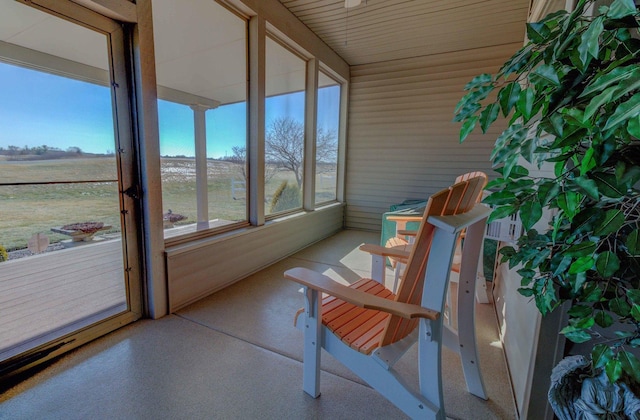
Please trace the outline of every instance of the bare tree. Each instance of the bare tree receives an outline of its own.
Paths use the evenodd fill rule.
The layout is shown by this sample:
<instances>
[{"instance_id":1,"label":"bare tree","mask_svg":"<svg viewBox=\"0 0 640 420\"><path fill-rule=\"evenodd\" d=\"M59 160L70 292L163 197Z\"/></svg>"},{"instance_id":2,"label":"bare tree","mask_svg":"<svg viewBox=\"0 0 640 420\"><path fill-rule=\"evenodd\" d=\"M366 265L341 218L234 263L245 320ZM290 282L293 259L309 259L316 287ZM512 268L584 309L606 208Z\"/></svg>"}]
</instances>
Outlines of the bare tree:
<instances>
[{"instance_id":1,"label":"bare tree","mask_svg":"<svg viewBox=\"0 0 640 420\"><path fill-rule=\"evenodd\" d=\"M302 186L304 146L304 124L287 117L276 119L270 124L266 132L265 139L266 146L265 150L267 163L271 163L277 167L287 169L294 173L298 186ZM337 137L334 132L319 129L317 133L316 146L316 162L335 162L337 154Z\"/></svg>"},{"instance_id":2,"label":"bare tree","mask_svg":"<svg viewBox=\"0 0 640 420\"><path fill-rule=\"evenodd\" d=\"M330 130L325 130L322 128L318 128L316 136L316 172L330 172L335 171L337 163L337 158L338 148L336 131Z\"/></svg>"},{"instance_id":3,"label":"bare tree","mask_svg":"<svg viewBox=\"0 0 640 420\"><path fill-rule=\"evenodd\" d=\"M242 176L246 183L246 147L238 146L232 146L232 155L226 158L226 160L239 166Z\"/></svg>"},{"instance_id":4,"label":"bare tree","mask_svg":"<svg viewBox=\"0 0 640 420\"><path fill-rule=\"evenodd\" d=\"M242 146L232 146L232 155L226 158L227 161L235 164L238 168L244 181L246 184L247 179L246 168L247 168L246 161L246 147ZM276 173L278 168L274 166L265 165L265 181L267 182L273 178Z\"/></svg>"}]
</instances>

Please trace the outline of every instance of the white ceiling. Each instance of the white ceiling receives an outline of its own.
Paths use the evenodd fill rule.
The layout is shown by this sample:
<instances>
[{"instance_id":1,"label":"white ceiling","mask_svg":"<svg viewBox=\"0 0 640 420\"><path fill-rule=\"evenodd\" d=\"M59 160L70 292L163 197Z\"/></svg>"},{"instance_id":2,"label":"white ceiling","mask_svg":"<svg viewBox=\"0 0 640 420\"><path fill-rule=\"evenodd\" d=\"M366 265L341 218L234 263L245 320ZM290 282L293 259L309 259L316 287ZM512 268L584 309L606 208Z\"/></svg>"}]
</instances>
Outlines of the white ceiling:
<instances>
[{"instance_id":1,"label":"white ceiling","mask_svg":"<svg viewBox=\"0 0 640 420\"><path fill-rule=\"evenodd\" d=\"M108 69L107 46L105 35L91 31L12 0L0 0L0 40L12 44L31 49L85 64L105 70Z\"/></svg>"},{"instance_id":2,"label":"white ceiling","mask_svg":"<svg viewBox=\"0 0 640 420\"><path fill-rule=\"evenodd\" d=\"M364 0L360 6L344 9L344 0L279 0L285 6L350 64L354 65L462 50L522 41L529 0ZM225 103L246 100L246 21L211 0L154 0L153 4L157 83L175 90ZM0 41L45 53L103 70L108 68L105 37L12 0L0 0ZM305 77L304 62L276 43L268 40L267 52L268 95L301 89ZM321 85L333 82L322 76Z\"/></svg>"},{"instance_id":3,"label":"white ceiling","mask_svg":"<svg viewBox=\"0 0 640 420\"><path fill-rule=\"evenodd\" d=\"M350 65L356 65L477 48L524 41L525 26L530 0L362 0L360 6L344 9L344 0L281 0L279 1L321 38Z\"/></svg>"}]
</instances>

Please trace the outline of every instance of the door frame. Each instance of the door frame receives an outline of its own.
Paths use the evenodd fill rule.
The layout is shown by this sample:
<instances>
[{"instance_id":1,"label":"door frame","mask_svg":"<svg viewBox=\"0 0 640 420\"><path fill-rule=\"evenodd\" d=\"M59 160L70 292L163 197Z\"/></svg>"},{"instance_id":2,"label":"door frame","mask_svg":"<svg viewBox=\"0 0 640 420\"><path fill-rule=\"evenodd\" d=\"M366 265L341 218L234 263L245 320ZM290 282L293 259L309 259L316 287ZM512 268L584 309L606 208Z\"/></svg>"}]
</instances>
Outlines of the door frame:
<instances>
[{"instance_id":1,"label":"door frame","mask_svg":"<svg viewBox=\"0 0 640 420\"><path fill-rule=\"evenodd\" d=\"M131 58L130 37L121 23L67 0L15 0L27 7L31 7L103 34L107 37L108 58L110 63L109 73L113 115L116 152L116 163L118 167L118 184L124 269L123 278L127 295L127 310L24 352L0 362L0 378L9 377L69 351L141 318L144 310L143 299L143 263L141 211L139 156L134 127L132 82L130 78Z\"/></svg>"}]
</instances>

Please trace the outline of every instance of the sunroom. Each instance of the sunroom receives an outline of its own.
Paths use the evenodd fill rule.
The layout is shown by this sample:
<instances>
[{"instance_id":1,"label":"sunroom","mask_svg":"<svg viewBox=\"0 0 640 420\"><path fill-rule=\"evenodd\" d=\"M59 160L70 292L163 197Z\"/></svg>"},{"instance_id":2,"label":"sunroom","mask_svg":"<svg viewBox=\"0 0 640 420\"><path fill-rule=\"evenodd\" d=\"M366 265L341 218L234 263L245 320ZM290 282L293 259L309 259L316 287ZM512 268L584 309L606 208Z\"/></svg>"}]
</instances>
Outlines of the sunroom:
<instances>
[{"instance_id":1,"label":"sunroom","mask_svg":"<svg viewBox=\"0 0 640 420\"><path fill-rule=\"evenodd\" d=\"M110 332L146 328L162 331L164 324L191 319L197 325L202 307L226 322L253 322L233 313L251 311L251 300L264 311L255 324L238 329L278 336L277 329L291 328L290 324L271 327L268 317L280 311L279 294L287 280L268 280L289 256L315 264L313 247L324 246L335 265L353 270L358 244L379 241L383 213L405 200L424 200L468 171L483 171L493 178L489 155L500 124L486 135L474 134L461 145L452 113L466 83L477 74L493 72L525 42L525 23L558 8L570 8L572 1L519 1L293 0L2 0L0 4L0 175L1 242L10 260L0 263L0 336L0 373L10 384L28 378L2 400L14 415L37 385L29 383L34 369L86 344L125 351L122 340L110 345ZM486 411L499 418L551 416L545 394L551 368L560 352L554 320L541 320L534 305L518 295L508 281L509 273L499 268L502 280L490 288L487 320L499 319L494 342L508 395L507 404ZM222 409L220 416L259 416L259 402L254 410ZM287 413L287 401L280 401L279 410L265 410L263 418ZM208 354L213 364L224 364L224 354ZM187 353L207 354L205 343ZM363 415L361 411L345 411L343 417ZM329 405L332 391L326 391L323 404ZM196 368L190 375L204 386ZM322 407L307 416L323 417ZM206 411L191 416L215 417ZM131 408L131 416L144 415ZM382 415L398 414L391 408Z\"/></svg>"}]
</instances>

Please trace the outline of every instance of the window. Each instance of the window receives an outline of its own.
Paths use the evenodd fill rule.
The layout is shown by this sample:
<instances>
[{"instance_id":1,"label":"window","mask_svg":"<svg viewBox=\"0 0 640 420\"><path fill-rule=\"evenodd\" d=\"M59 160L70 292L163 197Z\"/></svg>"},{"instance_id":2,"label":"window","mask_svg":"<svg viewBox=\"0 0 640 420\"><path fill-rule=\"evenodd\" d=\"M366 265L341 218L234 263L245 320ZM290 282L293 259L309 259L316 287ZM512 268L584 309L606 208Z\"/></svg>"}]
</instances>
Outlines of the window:
<instances>
[{"instance_id":1,"label":"window","mask_svg":"<svg viewBox=\"0 0 640 420\"><path fill-rule=\"evenodd\" d=\"M266 38L266 89L265 122L265 214L268 215L302 208L302 197L305 127L304 122L306 62L271 38Z\"/></svg>"},{"instance_id":2,"label":"window","mask_svg":"<svg viewBox=\"0 0 640 420\"><path fill-rule=\"evenodd\" d=\"M336 200L337 182L338 140L340 113L341 85L332 78L321 71L318 76L317 119L316 144L316 158L315 201L316 205L330 201Z\"/></svg>"},{"instance_id":3,"label":"window","mask_svg":"<svg viewBox=\"0 0 640 420\"><path fill-rule=\"evenodd\" d=\"M179 2L168 0L154 0L154 30L160 135L161 165L165 238L192 234L196 232L243 222L247 220L246 172L247 118L246 96L247 40L247 21L212 0L186 0Z\"/></svg>"}]
</instances>

